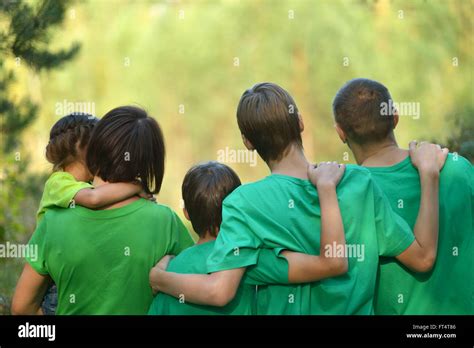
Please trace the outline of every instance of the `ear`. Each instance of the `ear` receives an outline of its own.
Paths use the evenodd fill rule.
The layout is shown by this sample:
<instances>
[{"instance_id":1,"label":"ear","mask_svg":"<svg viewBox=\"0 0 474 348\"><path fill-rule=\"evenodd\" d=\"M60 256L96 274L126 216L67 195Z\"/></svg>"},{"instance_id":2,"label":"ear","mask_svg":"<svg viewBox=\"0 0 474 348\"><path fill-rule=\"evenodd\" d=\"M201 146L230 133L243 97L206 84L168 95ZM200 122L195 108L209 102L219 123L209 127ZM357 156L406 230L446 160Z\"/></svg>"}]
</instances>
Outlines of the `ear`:
<instances>
[{"instance_id":1,"label":"ear","mask_svg":"<svg viewBox=\"0 0 474 348\"><path fill-rule=\"evenodd\" d=\"M302 133L304 130L304 123L302 117L300 113L298 113L298 117L300 132Z\"/></svg>"},{"instance_id":2,"label":"ear","mask_svg":"<svg viewBox=\"0 0 474 348\"><path fill-rule=\"evenodd\" d=\"M337 122L336 122L334 126L339 137L343 143L347 143L347 137L345 133Z\"/></svg>"},{"instance_id":3,"label":"ear","mask_svg":"<svg viewBox=\"0 0 474 348\"><path fill-rule=\"evenodd\" d=\"M395 112L393 116L393 128L394 130L397 126L399 121L399 117L398 112Z\"/></svg>"},{"instance_id":4,"label":"ear","mask_svg":"<svg viewBox=\"0 0 474 348\"><path fill-rule=\"evenodd\" d=\"M252 143L242 134L241 133L242 140L246 148L251 151L255 149Z\"/></svg>"},{"instance_id":5,"label":"ear","mask_svg":"<svg viewBox=\"0 0 474 348\"><path fill-rule=\"evenodd\" d=\"M183 209L183 213L185 217L189 222L190 220L190 218L188 213L185 207Z\"/></svg>"}]
</instances>

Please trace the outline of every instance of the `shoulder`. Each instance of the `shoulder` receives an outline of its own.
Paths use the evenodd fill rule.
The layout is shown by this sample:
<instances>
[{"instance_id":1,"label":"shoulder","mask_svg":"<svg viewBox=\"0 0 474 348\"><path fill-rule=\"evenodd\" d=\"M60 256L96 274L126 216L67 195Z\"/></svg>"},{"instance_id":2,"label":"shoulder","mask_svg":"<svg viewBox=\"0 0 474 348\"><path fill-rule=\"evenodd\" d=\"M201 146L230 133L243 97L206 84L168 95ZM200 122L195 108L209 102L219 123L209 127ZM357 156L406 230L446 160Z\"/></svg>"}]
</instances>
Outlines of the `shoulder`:
<instances>
[{"instance_id":1,"label":"shoulder","mask_svg":"<svg viewBox=\"0 0 474 348\"><path fill-rule=\"evenodd\" d=\"M52 199L62 201L62 199L66 200L68 204L71 198L72 199L77 192L78 191L85 188L92 188L93 186L89 183L76 180L70 173L64 172L54 172L48 179L45 184L43 196L45 196ZM50 195L54 196L52 198L48 196Z\"/></svg>"},{"instance_id":2,"label":"shoulder","mask_svg":"<svg viewBox=\"0 0 474 348\"><path fill-rule=\"evenodd\" d=\"M358 165L354 164L348 164L346 165L345 176L360 176L358 175L365 176L370 175L371 173L368 169L368 168Z\"/></svg>"},{"instance_id":3,"label":"shoulder","mask_svg":"<svg viewBox=\"0 0 474 348\"><path fill-rule=\"evenodd\" d=\"M254 182L243 184L230 193L223 201L223 205L232 205L234 206L245 205L247 201L253 197L271 186L272 186L272 182L268 177L261 180Z\"/></svg>"},{"instance_id":4,"label":"shoulder","mask_svg":"<svg viewBox=\"0 0 474 348\"><path fill-rule=\"evenodd\" d=\"M199 250L199 245L194 245L187 248L182 251L170 261L170 266L172 265L176 266L182 264L182 262L187 262L197 254L198 254Z\"/></svg>"},{"instance_id":5,"label":"shoulder","mask_svg":"<svg viewBox=\"0 0 474 348\"><path fill-rule=\"evenodd\" d=\"M45 187L50 187L55 185L60 184L63 182L76 182L75 178L69 173L60 171L51 174L48 178L45 184Z\"/></svg>"},{"instance_id":6,"label":"shoulder","mask_svg":"<svg viewBox=\"0 0 474 348\"><path fill-rule=\"evenodd\" d=\"M449 153L444 166L441 172L442 177L452 177L456 179L461 179L466 178L472 180L472 173L473 167L471 163L465 158L455 153Z\"/></svg>"},{"instance_id":7,"label":"shoulder","mask_svg":"<svg viewBox=\"0 0 474 348\"><path fill-rule=\"evenodd\" d=\"M145 202L143 206L144 211L148 211L161 217L166 218L172 218L177 215L175 211L170 207L166 205L160 203L156 203L148 200L145 200Z\"/></svg>"},{"instance_id":8,"label":"shoulder","mask_svg":"<svg viewBox=\"0 0 474 348\"><path fill-rule=\"evenodd\" d=\"M185 271L192 271L199 272L202 267L206 265L206 261L213 249L215 242L211 241L206 243L200 244L196 244L187 248L182 251L175 257L171 260L169 266L168 271L176 272Z\"/></svg>"},{"instance_id":9,"label":"shoulder","mask_svg":"<svg viewBox=\"0 0 474 348\"><path fill-rule=\"evenodd\" d=\"M77 214L74 214L74 209L70 208L64 208L56 206L52 206L47 208L42 218L42 220L46 226L49 223L55 223L55 221L59 220L70 219L74 218Z\"/></svg>"},{"instance_id":10,"label":"shoulder","mask_svg":"<svg viewBox=\"0 0 474 348\"><path fill-rule=\"evenodd\" d=\"M177 222L178 223L183 223L175 211L170 207L166 205L145 200L145 202L140 210L139 210L142 215L148 219L152 219L154 221L159 221L160 224L169 224L173 225Z\"/></svg>"},{"instance_id":11,"label":"shoulder","mask_svg":"<svg viewBox=\"0 0 474 348\"><path fill-rule=\"evenodd\" d=\"M370 184L373 182L373 178L371 172L366 168L358 165L348 164L345 171L344 175L339 185L346 186L351 186L365 184Z\"/></svg>"}]
</instances>

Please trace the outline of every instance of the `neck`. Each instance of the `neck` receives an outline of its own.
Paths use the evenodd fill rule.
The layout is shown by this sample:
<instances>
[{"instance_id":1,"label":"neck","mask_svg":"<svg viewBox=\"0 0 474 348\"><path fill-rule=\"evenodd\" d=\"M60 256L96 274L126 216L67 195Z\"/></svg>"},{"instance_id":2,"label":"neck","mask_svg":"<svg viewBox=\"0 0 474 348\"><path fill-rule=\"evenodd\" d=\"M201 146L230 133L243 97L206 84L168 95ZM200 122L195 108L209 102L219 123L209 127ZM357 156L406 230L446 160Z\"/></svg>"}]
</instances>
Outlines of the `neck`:
<instances>
[{"instance_id":1,"label":"neck","mask_svg":"<svg viewBox=\"0 0 474 348\"><path fill-rule=\"evenodd\" d=\"M350 147L356 159L357 164L369 167L382 166L390 166L400 162L406 158L408 154L408 150L400 149L394 137L390 137L380 142L361 145L351 142Z\"/></svg>"},{"instance_id":2,"label":"neck","mask_svg":"<svg viewBox=\"0 0 474 348\"><path fill-rule=\"evenodd\" d=\"M118 208L125 206L139 199L137 196L133 196L118 202L99 208L100 209L105 209L103 210ZM94 176L92 183L95 188L105 185L109 185L110 183L97 176Z\"/></svg>"},{"instance_id":3,"label":"neck","mask_svg":"<svg viewBox=\"0 0 474 348\"><path fill-rule=\"evenodd\" d=\"M90 180L90 178L87 174L88 171L83 163L79 161L78 161L71 163L64 167L64 172L66 172L70 174L74 177L76 181L82 181L86 182Z\"/></svg>"},{"instance_id":4,"label":"neck","mask_svg":"<svg viewBox=\"0 0 474 348\"><path fill-rule=\"evenodd\" d=\"M197 244L202 244L207 242L212 241L216 239L217 238L211 235L207 232L202 236L201 235L196 243Z\"/></svg>"},{"instance_id":5,"label":"neck","mask_svg":"<svg viewBox=\"0 0 474 348\"><path fill-rule=\"evenodd\" d=\"M285 156L281 160L277 161L270 161L267 163L270 170L272 174L280 174L294 177L304 179L308 179L307 171L309 163L305 156L303 149L296 145L291 145Z\"/></svg>"}]
</instances>

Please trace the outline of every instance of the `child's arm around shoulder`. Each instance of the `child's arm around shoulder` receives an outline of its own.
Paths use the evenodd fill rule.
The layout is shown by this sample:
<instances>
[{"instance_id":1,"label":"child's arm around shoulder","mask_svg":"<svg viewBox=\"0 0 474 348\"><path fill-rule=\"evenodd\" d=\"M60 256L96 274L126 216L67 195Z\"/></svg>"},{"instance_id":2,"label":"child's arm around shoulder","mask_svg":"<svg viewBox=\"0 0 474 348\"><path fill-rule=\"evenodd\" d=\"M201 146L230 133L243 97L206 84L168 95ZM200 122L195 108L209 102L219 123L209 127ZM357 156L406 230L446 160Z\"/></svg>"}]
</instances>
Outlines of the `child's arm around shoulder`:
<instances>
[{"instance_id":1,"label":"child's arm around shoulder","mask_svg":"<svg viewBox=\"0 0 474 348\"><path fill-rule=\"evenodd\" d=\"M420 177L421 195L420 206L418 216L414 228L415 241L408 248L396 257L399 261L412 270L418 272L427 272L431 270L436 260L439 228L439 178L440 172L444 165L448 153L448 149L443 149L438 145L422 142L418 147L416 141L410 142L410 155L412 163L418 169Z\"/></svg>"},{"instance_id":2,"label":"child's arm around shoulder","mask_svg":"<svg viewBox=\"0 0 474 348\"><path fill-rule=\"evenodd\" d=\"M231 269L210 274L182 274L166 271L169 262L174 256L166 255L152 268L149 274L150 285L154 293L162 292L177 298L183 296L186 300L186 302L203 305L208 305L222 307L226 305L234 298L246 268Z\"/></svg>"},{"instance_id":3,"label":"child's arm around shoulder","mask_svg":"<svg viewBox=\"0 0 474 348\"><path fill-rule=\"evenodd\" d=\"M282 253L288 261L289 269L288 277L289 283L298 283L313 282L326 278L338 276L344 274L348 271L348 262L346 256L340 257L336 257L334 252L328 252L328 248L334 248L334 245L345 248L345 239L344 228L341 215L336 192L336 187L343 175L345 170L345 165L334 162L323 162L316 166L310 165L308 168L308 176L312 183L316 186L318 193L321 211L320 255L311 255L289 251L283 251Z\"/></svg>"},{"instance_id":4,"label":"child's arm around shoulder","mask_svg":"<svg viewBox=\"0 0 474 348\"><path fill-rule=\"evenodd\" d=\"M149 195L142 193L142 186L139 182L127 183L119 182L121 183L109 183L93 188L86 188L79 190L73 198L75 203L82 206L93 209L99 208L105 206L122 201L123 200L139 194L145 198L149 198Z\"/></svg>"}]
</instances>

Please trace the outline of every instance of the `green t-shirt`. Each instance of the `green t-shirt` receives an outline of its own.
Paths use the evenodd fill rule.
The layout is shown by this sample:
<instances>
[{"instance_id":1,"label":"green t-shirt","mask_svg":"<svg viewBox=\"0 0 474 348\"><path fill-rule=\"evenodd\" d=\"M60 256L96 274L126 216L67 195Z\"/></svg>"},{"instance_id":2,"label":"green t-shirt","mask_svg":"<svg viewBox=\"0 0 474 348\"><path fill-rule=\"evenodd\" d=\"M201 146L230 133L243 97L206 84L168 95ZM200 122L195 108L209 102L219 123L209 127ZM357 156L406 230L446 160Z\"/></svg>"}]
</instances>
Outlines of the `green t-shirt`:
<instances>
[{"instance_id":1,"label":"green t-shirt","mask_svg":"<svg viewBox=\"0 0 474 348\"><path fill-rule=\"evenodd\" d=\"M91 184L84 182L77 181L70 173L61 171L52 173L46 182L37 214L37 220L40 221L48 208L55 207L68 208L71 202L77 193L79 191L86 188L94 188Z\"/></svg>"},{"instance_id":2,"label":"green t-shirt","mask_svg":"<svg viewBox=\"0 0 474 348\"><path fill-rule=\"evenodd\" d=\"M123 207L107 210L92 210L79 206L67 209L57 208L48 209L30 240L30 245L38 245L38 257L27 259L30 264L39 274L49 274L58 287L58 303L57 314L119 314L123 315L146 314L153 299L152 291L149 285L149 270L166 254L177 254L194 243L186 228L178 217L169 207L151 202L144 199L139 199Z\"/></svg>"},{"instance_id":3,"label":"green t-shirt","mask_svg":"<svg viewBox=\"0 0 474 348\"><path fill-rule=\"evenodd\" d=\"M273 250L269 249L261 249L257 266L252 266L247 269L234 298L229 304L223 307L204 306L185 302L185 298L177 298L161 293L156 296L149 310L149 315L249 315L256 314L256 286L266 283L279 283L284 284L288 283L288 265L286 259L282 258L277 258ZM167 271L184 274L206 274L206 262L214 247L215 241L210 241L202 244L198 244L187 249L170 261Z\"/></svg>"},{"instance_id":4,"label":"green t-shirt","mask_svg":"<svg viewBox=\"0 0 474 348\"><path fill-rule=\"evenodd\" d=\"M338 198L344 224L348 254L349 270L347 274L313 283L298 285L269 285L259 286L257 296L257 314L373 314L373 300L379 255L396 256L405 250L414 240L413 234L406 222L393 212L386 198L375 183L367 169L348 164L343 178L337 188ZM223 222L212 253L207 262L209 272L252 265L257 263L260 248L283 249L318 255L320 246L320 228L321 216L317 191L310 181L282 175L273 174L257 182L241 186L231 193L223 202Z\"/></svg>"},{"instance_id":5,"label":"green t-shirt","mask_svg":"<svg viewBox=\"0 0 474 348\"><path fill-rule=\"evenodd\" d=\"M474 205L473 201L474 183L473 166L463 157L450 154L440 174L439 208L439 230L438 251L436 263L430 272L421 274L410 271L396 260L381 258L378 281L376 289L375 314L407 314L411 315L424 314L474 314L474 230L473 225ZM418 215L421 194L418 172L408 158L394 166L386 167L368 168L377 182L388 198L393 209L408 222L409 226L414 226Z\"/></svg>"}]
</instances>

